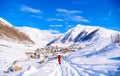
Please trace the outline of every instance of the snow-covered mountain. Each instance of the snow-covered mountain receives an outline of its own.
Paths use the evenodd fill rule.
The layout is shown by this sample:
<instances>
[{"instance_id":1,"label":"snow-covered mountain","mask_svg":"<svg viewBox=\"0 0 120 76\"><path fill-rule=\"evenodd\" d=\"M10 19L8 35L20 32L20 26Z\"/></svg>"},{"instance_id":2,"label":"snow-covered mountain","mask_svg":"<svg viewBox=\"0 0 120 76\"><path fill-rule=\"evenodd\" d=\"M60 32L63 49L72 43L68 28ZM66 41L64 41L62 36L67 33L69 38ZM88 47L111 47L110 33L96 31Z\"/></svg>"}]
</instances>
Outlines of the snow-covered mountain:
<instances>
[{"instance_id":1,"label":"snow-covered mountain","mask_svg":"<svg viewBox=\"0 0 120 76\"><path fill-rule=\"evenodd\" d=\"M111 42L111 36L115 34L115 33L119 33L119 32L111 30L106 29L101 27L95 26L86 26L78 24L77 26L67 31L66 33L59 37L51 41L46 45L48 46L54 44L58 44L59 43L64 44L75 43L73 44L77 43L78 44L82 42L88 42L89 41L90 42L103 40L104 38L104 40L107 39L108 41L108 38Z\"/></svg>"},{"instance_id":2,"label":"snow-covered mountain","mask_svg":"<svg viewBox=\"0 0 120 76\"><path fill-rule=\"evenodd\" d=\"M43 43L46 44L47 43L58 36L60 35L58 34L52 34L50 31L46 30L41 30L36 28L26 27L15 27L15 26L11 24L7 21L2 18L0 18L0 38L6 39L10 40L8 39L13 39L13 41L16 40L26 42L28 42L26 41L38 44L39 42L39 44Z\"/></svg>"},{"instance_id":3,"label":"snow-covered mountain","mask_svg":"<svg viewBox=\"0 0 120 76\"><path fill-rule=\"evenodd\" d=\"M17 29L12 25L8 22L2 18L0 18L0 39L3 39L17 41L26 43L27 42L34 43L28 36L19 30Z\"/></svg>"},{"instance_id":4,"label":"snow-covered mountain","mask_svg":"<svg viewBox=\"0 0 120 76\"><path fill-rule=\"evenodd\" d=\"M26 27L16 27L27 35L37 44L39 43L40 44L44 43L45 44L46 44L50 41L60 35L58 34L53 34L49 31L45 30L41 30L36 28Z\"/></svg>"}]
</instances>

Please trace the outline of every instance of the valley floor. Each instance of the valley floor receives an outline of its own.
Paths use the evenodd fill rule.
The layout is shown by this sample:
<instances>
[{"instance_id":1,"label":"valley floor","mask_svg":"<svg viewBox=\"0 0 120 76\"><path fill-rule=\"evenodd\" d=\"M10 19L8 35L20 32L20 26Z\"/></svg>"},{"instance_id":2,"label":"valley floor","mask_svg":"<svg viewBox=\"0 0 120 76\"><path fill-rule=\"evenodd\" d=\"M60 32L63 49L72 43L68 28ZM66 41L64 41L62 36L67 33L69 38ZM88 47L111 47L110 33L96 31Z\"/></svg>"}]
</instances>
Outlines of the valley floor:
<instances>
[{"instance_id":1,"label":"valley floor","mask_svg":"<svg viewBox=\"0 0 120 76\"><path fill-rule=\"evenodd\" d=\"M57 59L54 59L49 61L45 63L40 63L40 59L33 59L25 56L25 54L24 54L26 50L34 49L32 48L23 46L22 44L17 45L13 43L10 44L6 43L9 46L0 46L1 49L2 47L2 50L0 50L0 67L3 67L1 68L0 69L0 76L120 76L120 46L114 45L115 44L110 44L106 46L104 46L100 48L94 49L94 47L92 47L96 45L96 44L94 45L94 44L82 49L78 50L75 52L70 53L66 54L66 57L62 59L62 61L61 65L58 64ZM4 73L5 69L6 71L7 69L14 60L18 59L17 60L19 61L15 64L17 65L21 65L23 67L22 70L14 72L6 73ZM20 47L17 47L18 45ZM16 47L14 47L15 45ZM5 42L4 43L5 45ZM16 51L17 50L19 51ZM5 60L7 61L4 61Z\"/></svg>"}]
</instances>

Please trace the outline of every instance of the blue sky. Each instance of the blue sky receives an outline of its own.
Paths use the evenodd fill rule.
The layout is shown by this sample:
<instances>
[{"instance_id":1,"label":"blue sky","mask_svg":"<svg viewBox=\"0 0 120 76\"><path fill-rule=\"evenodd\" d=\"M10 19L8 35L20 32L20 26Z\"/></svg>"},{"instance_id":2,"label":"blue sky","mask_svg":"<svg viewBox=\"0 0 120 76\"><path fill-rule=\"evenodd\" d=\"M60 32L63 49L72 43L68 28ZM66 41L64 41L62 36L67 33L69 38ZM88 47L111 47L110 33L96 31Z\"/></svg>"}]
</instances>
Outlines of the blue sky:
<instances>
[{"instance_id":1,"label":"blue sky","mask_svg":"<svg viewBox=\"0 0 120 76\"><path fill-rule=\"evenodd\" d=\"M77 25L78 24L95 26L99 26L115 30L120 31L120 0L0 0L0 17L1 17L8 21L15 26L27 26L41 29L42 30L51 30L55 33L61 33L65 32L69 29Z\"/></svg>"}]
</instances>

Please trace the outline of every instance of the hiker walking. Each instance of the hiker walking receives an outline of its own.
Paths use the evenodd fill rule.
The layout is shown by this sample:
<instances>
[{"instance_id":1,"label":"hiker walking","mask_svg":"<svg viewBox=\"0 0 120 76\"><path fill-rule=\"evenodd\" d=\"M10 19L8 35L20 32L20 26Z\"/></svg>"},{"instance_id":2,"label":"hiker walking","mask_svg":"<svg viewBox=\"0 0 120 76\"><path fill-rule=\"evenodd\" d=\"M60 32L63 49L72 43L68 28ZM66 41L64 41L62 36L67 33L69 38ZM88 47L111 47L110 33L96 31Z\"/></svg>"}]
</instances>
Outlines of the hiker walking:
<instances>
[{"instance_id":1,"label":"hiker walking","mask_svg":"<svg viewBox=\"0 0 120 76\"><path fill-rule=\"evenodd\" d=\"M66 57L62 52L57 52L57 56L56 56L58 60L58 63L61 64L63 58L67 58Z\"/></svg>"},{"instance_id":2,"label":"hiker walking","mask_svg":"<svg viewBox=\"0 0 120 76\"><path fill-rule=\"evenodd\" d=\"M63 56L59 55L58 55L57 59L58 57L58 63L61 64L61 57Z\"/></svg>"}]
</instances>

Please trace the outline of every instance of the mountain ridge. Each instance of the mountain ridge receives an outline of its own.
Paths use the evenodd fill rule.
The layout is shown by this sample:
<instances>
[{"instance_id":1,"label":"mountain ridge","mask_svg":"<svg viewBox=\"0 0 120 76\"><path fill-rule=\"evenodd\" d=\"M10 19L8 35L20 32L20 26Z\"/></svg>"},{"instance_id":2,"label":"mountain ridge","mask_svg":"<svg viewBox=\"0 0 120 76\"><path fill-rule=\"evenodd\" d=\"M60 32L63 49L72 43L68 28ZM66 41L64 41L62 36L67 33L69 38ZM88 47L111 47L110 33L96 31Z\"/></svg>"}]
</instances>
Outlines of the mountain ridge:
<instances>
[{"instance_id":1,"label":"mountain ridge","mask_svg":"<svg viewBox=\"0 0 120 76\"><path fill-rule=\"evenodd\" d=\"M79 24L77 26L69 30L59 38L59 37L53 40L46 45L48 46L53 44L62 43L60 44L72 42L73 44L76 43L84 42L85 40L85 42L88 41L93 41L98 39L96 38L101 39L110 39L112 35L116 33L120 33L120 32L112 30L106 29L102 27L96 26L87 26Z\"/></svg>"}]
</instances>

